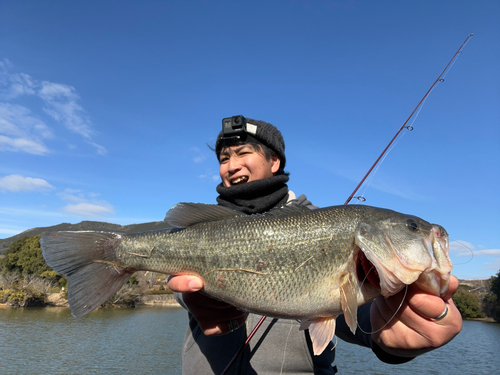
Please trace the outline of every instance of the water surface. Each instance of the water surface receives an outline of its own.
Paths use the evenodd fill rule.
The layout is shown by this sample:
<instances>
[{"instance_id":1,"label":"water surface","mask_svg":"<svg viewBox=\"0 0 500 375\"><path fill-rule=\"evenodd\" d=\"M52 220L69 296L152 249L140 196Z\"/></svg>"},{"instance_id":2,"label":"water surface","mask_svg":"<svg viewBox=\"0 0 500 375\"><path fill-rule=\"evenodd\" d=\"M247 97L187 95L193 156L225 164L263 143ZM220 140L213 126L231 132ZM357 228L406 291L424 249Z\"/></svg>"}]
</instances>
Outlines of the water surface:
<instances>
[{"instance_id":1,"label":"water surface","mask_svg":"<svg viewBox=\"0 0 500 375\"><path fill-rule=\"evenodd\" d=\"M336 362L340 375L355 374L437 374L441 375L474 374L486 374L490 375L500 373L500 324L475 321L464 321L462 332L448 344L424 355L420 356L405 364L397 365L389 365L381 362L373 355L362 355L365 353L358 346L346 343L340 340L337 347Z\"/></svg>"},{"instance_id":2,"label":"water surface","mask_svg":"<svg viewBox=\"0 0 500 375\"><path fill-rule=\"evenodd\" d=\"M81 318L73 318L68 308L46 308L0 309L0 373L36 374L89 374L104 373L108 374L151 373L181 374L181 346L187 323L187 314L182 308L156 307L143 307L134 309L99 309Z\"/></svg>"},{"instance_id":3,"label":"water surface","mask_svg":"<svg viewBox=\"0 0 500 375\"><path fill-rule=\"evenodd\" d=\"M0 373L33 374L142 374L150 373L161 374L181 374L181 346L187 323L187 314L183 309L168 307L142 307L134 309L99 309L81 318L73 318L67 308L36 308L18 309L0 308ZM500 324L470 321L465 321L462 332L449 344L403 365L388 365L381 362L367 349L338 341L336 363L340 375L353 374L497 374L500 368Z\"/></svg>"}]
</instances>

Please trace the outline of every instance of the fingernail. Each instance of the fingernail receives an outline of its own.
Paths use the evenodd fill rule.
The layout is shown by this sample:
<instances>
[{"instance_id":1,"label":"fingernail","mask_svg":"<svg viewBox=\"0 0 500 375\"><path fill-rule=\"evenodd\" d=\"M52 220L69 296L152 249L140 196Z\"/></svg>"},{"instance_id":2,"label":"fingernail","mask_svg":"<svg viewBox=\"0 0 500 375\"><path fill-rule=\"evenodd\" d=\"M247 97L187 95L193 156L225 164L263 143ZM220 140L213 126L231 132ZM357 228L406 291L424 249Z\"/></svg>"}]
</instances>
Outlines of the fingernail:
<instances>
[{"instance_id":1,"label":"fingernail","mask_svg":"<svg viewBox=\"0 0 500 375\"><path fill-rule=\"evenodd\" d=\"M191 290L193 291L197 291L201 289L202 289L202 282L198 279L194 279L190 281L188 285Z\"/></svg>"}]
</instances>

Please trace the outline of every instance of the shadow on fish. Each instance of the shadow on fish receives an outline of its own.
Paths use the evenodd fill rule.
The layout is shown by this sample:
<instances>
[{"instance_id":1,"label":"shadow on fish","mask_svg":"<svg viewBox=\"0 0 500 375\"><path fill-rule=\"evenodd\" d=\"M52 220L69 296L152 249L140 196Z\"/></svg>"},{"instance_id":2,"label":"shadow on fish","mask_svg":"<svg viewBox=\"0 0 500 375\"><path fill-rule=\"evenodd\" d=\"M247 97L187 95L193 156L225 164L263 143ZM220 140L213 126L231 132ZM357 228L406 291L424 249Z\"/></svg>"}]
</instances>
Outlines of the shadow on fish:
<instances>
[{"instance_id":1,"label":"shadow on fish","mask_svg":"<svg viewBox=\"0 0 500 375\"><path fill-rule=\"evenodd\" d=\"M441 297L447 292L452 265L449 255L448 235L444 228L416 217L385 209L361 205L328 207L311 211L305 207L289 206L258 215L245 215L222 206L190 203L179 203L169 211L165 219L173 228L129 235L106 232L55 232L42 236L41 241L43 255L48 265L58 272L67 276L69 305L74 316L83 316L101 305L120 289L134 272L144 270L174 275L196 275L204 280L203 293L253 313L279 318L298 319L302 321L301 329L309 328L315 355L320 354L334 336L336 316L343 313L352 333L357 329L357 308L381 295L387 297L395 294L407 285L414 283L426 291Z\"/></svg>"}]
</instances>

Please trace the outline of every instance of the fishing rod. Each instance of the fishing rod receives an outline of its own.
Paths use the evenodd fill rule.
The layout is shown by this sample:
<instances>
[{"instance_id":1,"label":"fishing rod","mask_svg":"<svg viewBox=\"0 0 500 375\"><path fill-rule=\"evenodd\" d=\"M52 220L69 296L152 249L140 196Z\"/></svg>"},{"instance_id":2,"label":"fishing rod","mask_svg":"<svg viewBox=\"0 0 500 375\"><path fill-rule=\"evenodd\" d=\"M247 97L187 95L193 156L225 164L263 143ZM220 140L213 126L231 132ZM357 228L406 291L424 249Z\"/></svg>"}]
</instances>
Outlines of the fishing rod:
<instances>
[{"instance_id":1,"label":"fishing rod","mask_svg":"<svg viewBox=\"0 0 500 375\"><path fill-rule=\"evenodd\" d=\"M404 128L408 128L409 131L411 127L406 125L413 116L417 110L422 104L438 82L445 81L442 77L443 75L448 69L452 63L465 46L470 38L474 35L471 32L468 36L438 77L423 97L407 119L400 128L396 134L392 139L360 182L356 187L344 204L344 205L348 205L358 190L362 185L366 179L371 173L375 167ZM245 342L233 357L221 374L222 375L226 375L238 357L246 347L253 336L263 323L267 316L262 316L262 317L248 336ZM361 197L356 197L361 200L365 199Z\"/></svg>"},{"instance_id":2,"label":"fishing rod","mask_svg":"<svg viewBox=\"0 0 500 375\"><path fill-rule=\"evenodd\" d=\"M408 128L410 131L412 128L406 125L418 109L422 104L438 82L445 81L441 78L447 70L450 65L455 59L462 50L468 41L473 35L471 32L466 39L449 62L441 73L432 85L407 119L403 124L395 135L389 143L363 178L343 205L347 205L351 201L355 194L378 163L394 141L404 128Z\"/></svg>"}]
</instances>

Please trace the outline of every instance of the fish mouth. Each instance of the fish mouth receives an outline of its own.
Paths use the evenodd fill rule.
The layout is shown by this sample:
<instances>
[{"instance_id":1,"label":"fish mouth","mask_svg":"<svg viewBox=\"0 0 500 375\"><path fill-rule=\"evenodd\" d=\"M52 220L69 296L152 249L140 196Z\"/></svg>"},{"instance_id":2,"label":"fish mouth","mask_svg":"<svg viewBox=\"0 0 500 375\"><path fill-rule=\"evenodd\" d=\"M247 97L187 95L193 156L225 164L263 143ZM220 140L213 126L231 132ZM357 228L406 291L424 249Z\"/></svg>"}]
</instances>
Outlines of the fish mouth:
<instances>
[{"instance_id":1,"label":"fish mouth","mask_svg":"<svg viewBox=\"0 0 500 375\"><path fill-rule=\"evenodd\" d=\"M415 283L423 290L434 295L443 296L448 289L450 273L452 265L449 255L448 235L442 226L433 225L427 236L422 236L419 241L401 243L395 242L383 232L378 233L378 236L369 236L366 231L358 238L359 242L356 263L357 276L360 283L369 284L379 287L383 296L387 297L395 294L408 285Z\"/></svg>"},{"instance_id":2,"label":"fish mouth","mask_svg":"<svg viewBox=\"0 0 500 375\"><path fill-rule=\"evenodd\" d=\"M380 288L380 280L379 275L376 268L368 259L360 248L358 246L358 255L356 263L356 272L358 280L361 284L368 283Z\"/></svg>"}]
</instances>

